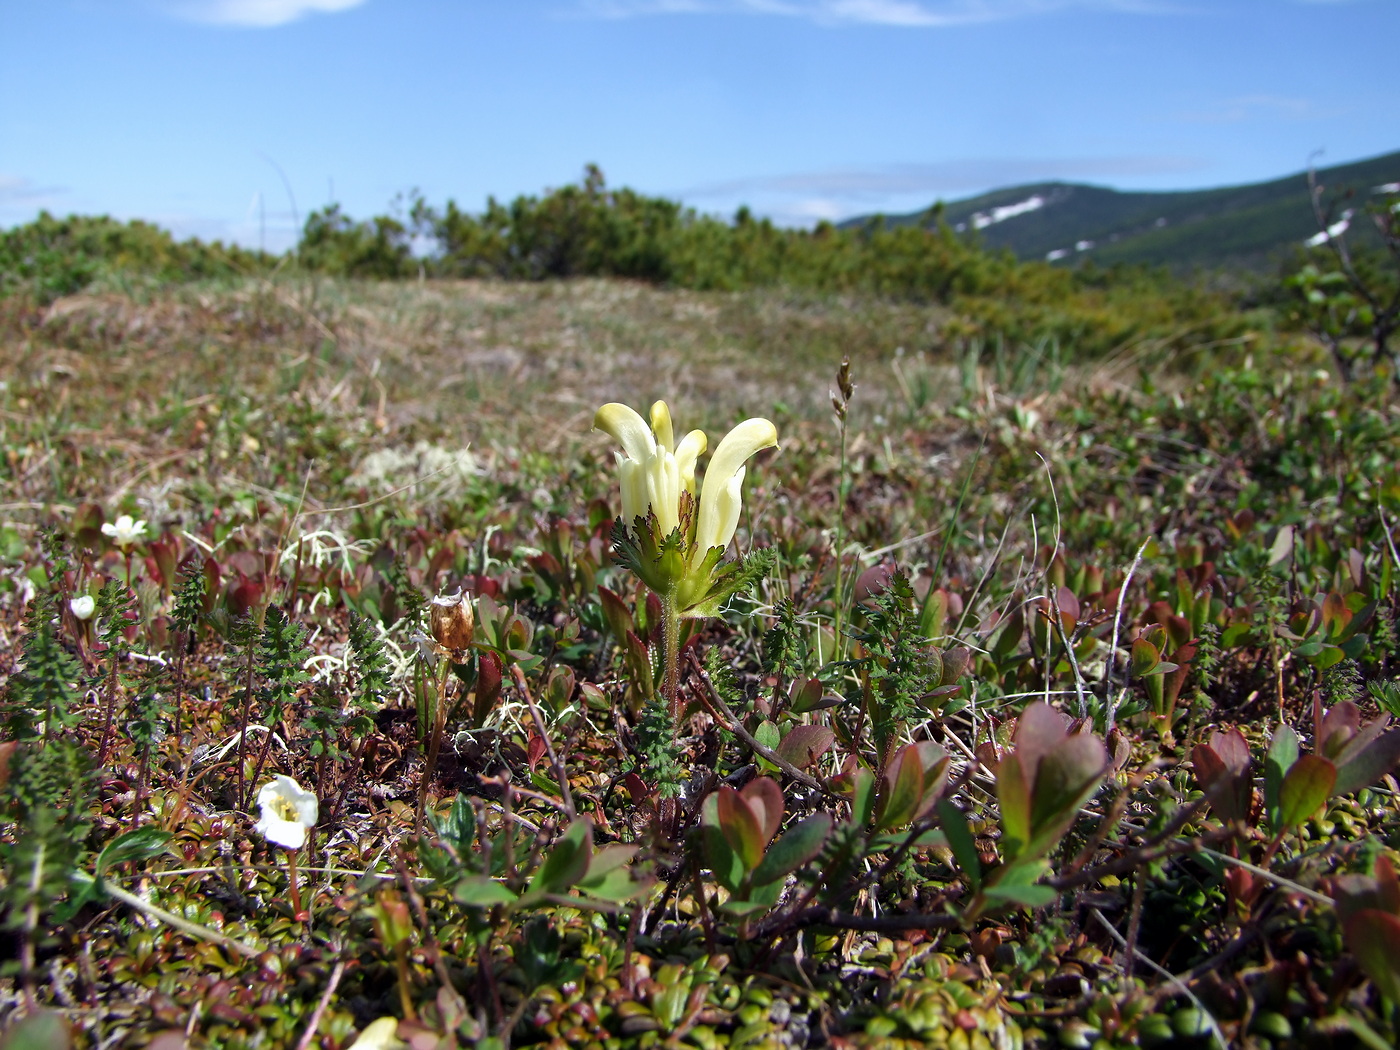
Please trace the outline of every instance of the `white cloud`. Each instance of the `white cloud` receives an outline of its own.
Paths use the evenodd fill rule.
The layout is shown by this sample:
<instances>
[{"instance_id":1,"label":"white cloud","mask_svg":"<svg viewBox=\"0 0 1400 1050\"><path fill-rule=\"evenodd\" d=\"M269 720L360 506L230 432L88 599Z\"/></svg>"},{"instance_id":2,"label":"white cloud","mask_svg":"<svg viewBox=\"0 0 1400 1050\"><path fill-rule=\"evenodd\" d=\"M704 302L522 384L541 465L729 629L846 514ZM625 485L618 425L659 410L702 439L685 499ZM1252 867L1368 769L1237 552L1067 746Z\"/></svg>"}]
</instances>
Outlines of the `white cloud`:
<instances>
[{"instance_id":1,"label":"white cloud","mask_svg":"<svg viewBox=\"0 0 1400 1050\"><path fill-rule=\"evenodd\" d=\"M57 210L64 207L63 200L69 191L63 187L38 185L28 178L0 173L0 227L32 220L40 210ZM73 206L70 200L68 207Z\"/></svg>"},{"instance_id":2,"label":"white cloud","mask_svg":"<svg viewBox=\"0 0 1400 1050\"><path fill-rule=\"evenodd\" d=\"M1002 21L1072 8L1091 8L1143 14L1170 13L1178 8L1168 0L577 0L579 10L586 16L611 19L680 14L758 14L799 18L823 24L860 24L936 28Z\"/></svg>"},{"instance_id":3,"label":"white cloud","mask_svg":"<svg viewBox=\"0 0 1400 1050\"><path fill-rule=\"evenodd\" d=\"M336 13L359 6L367 0L181 0L169 8L172 14L191 20L216 25L255 27L273 27L289 23L315 13Z\"/></svg>"},{"instance_id":4,"label":"white cloud","mask_svg":"<svg viewBox=\"0 0 1400 1050\"><path fill-rule=\"evenodd\" d=\"M1178 113L1177 119L1191 123L1220 124L1237 123L1261 117L1280 117L1292 120L1303 120L1335 117L1337 112L1323 109L1310 100L1265 94L1256 94L1221 100L1205 109Z\"/></svg>"},{"instance_id":5,"label":"white cloud","mask_svg":"<svg viewBox=\"0 0 1400 1050\"><path fill-rule=\"evenodd\" d=\"M1122 155L1116 156L1065 158L987 158L919 164L898 164L748 177L664 191L662 195L679 199L705 213L726 215L742 204L782 225L807 226L822 219L839 220L859 215L913 213L937 200L955 200L995 189L1046 181L1111 182L1120 178L1136 178L1201 170L1205 163L1192 157L1163 155ZM1004 220L1045 203L1032 196L983 216L986 222Z\"/></svg>"},{"instance_id":6,"label":"white cloud","mask_svg":"<svg viewBox=\"0 0 1400 1050\"><path fill-rule=\"evenodd\" d=\"M1199 160L1183 156L1124 155L1120 156L1065 158L983 158L920 164L907 163L867 168L852 168L744 178L702 185L679 192L686 199L726 198L748 194L774 194L833 200L862 201L894 195L934 195L966 191L973 192L1020 183L1066 179L1096 179L1189 172L1202 166Z\"/></svg>"}]
</instances>

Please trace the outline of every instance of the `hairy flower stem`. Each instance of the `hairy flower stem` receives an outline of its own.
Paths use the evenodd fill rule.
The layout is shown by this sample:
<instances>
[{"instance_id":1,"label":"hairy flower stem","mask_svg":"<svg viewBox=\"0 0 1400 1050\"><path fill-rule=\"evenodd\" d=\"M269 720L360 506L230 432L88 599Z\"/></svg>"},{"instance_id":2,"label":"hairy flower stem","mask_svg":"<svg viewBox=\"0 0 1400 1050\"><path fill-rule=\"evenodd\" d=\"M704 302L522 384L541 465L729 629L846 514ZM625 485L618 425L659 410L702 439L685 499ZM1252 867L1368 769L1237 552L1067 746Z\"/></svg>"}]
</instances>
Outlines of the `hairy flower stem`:
<instances>
[{"instance_id":1,"label":"hairy flower stem","mask_svg":"<svg viewBox=\"0 0 1400 1050\"><path fill-rule=\"evenodd\" d=\"M679 695L680 633L681 619L674 590L669 593L657 595L661 599L662 613L662 666L663 672L662 691L673 726L673 731L678 731L681 713Z\"/></svg>"}]
</instances>

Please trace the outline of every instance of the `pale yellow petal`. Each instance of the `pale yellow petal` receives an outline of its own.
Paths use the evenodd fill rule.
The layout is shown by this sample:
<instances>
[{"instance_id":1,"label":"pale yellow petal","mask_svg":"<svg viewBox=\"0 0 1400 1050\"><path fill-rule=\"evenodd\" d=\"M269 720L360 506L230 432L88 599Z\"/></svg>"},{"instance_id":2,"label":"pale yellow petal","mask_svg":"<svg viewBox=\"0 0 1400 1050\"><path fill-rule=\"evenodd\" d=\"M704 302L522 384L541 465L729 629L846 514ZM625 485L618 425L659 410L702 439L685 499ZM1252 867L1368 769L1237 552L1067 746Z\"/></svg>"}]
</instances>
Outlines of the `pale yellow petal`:
<instances>
[{"instance_id":1,"label":"pale yellow petal","mask_svg":"<svg viewBox=\"0 0 1400 1050\"><path fill-rule=\"evenodd\" d=\"M595 415L594 428L606 432L621 444L628 457L636 462L645 463L655 451L655 439L645 420L634 410L625 404L609 403L601 407Z\"/></svg>"},{"instance_id":2,"label":"pale yellow petal","mask_svg":"<svg viewBox=\"0 0 1400 1050\"><path fill-rule=\"evenodd\" d=\"M352 1050L402 1050L410 1045L397 1037L398 1020L391 1017L382 1017L368 1024L349 1049Z\"/></svg>"},{"instance_id":3,"label":"pale yellow petal","mask_svg":"<svg viewBox=\"0 0 1400 1050\"><path fill-rule=\"evenodd\" d=\"M675 457L668 451L659 448L647 470L647 482L650 507L656 515L662 535L668 534L678 525L678 508L680 481L675 462Z\"/></svg>"},{"instance_id":4,"label":"pale yellow petal","mask_svg":"<svg viewBox=\"0 0 1400 1050\"><path fill-rule=\"evenodd\" d=\"M695 477L696 463L699 456L705 452L707 445L707 440L703 431L697 429L688 433L678 446L675 453L679 474L685 490L693 495L696 487Z\"/></svg>"},{"instance_id":5,"label":"pale yellow petal","mask_svg":"<svg viewBox=\"0 0 1400 1050\"><path fill-rule=\"evenodd\" d=\"M651 428L654 433L657 444L667 451L674 450L673 437L673 426L668 407L664 401L658 400L652 405L650 414Z\"/></svg>"},{"instance_id":6,"label":"pale yellow petal","mask_svg":"<svg viewBox=\"0 0 1400 1050\"><path fill-rule=\"evenodd\" d=\"M716 546L727 548L737 528L742 506L741 489L746 470L741 466L723 486L711 487L707 477L701 503L695 543L703 551Z\"/></svg>"},{"instance_id":7,"label":"pale yellow petal","mask_svg":"<svg viewBox=\"0 0 1400 1050\"><path fill-rule=\"evenodd\" d=\"M622 505L622 519L627 527L631 528L636 517L646 515L649 501L645 468L642 464L625 458L619 455L619 476Z\"/></svg>"},{"instance_id":8,"label":"pale yellow petal","mask_svg":"<svg viewBox=\"0 0 1400 1050\"><path fill-rule=\"evenodd\" d=\"M768 419L752 418L739 423L721 441L707 467L702 487L697 525L697 542L705 547L728 544L738 520L743 464L758 450L778 445L776 427Z\"/></svg>"}]
</instances>

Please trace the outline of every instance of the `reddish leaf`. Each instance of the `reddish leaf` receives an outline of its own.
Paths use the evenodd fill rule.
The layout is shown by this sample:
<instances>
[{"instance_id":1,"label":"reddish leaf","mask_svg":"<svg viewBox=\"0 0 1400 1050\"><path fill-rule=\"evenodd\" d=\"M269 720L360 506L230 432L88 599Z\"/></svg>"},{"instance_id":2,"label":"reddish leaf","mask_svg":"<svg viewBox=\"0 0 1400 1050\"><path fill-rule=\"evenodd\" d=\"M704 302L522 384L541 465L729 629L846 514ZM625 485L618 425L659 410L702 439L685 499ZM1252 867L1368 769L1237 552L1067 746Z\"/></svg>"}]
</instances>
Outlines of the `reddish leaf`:
<instances>
[{"instance_id":1,"label":"reddish leaf","mask_svg":"<svg viewBox=\"0 0 1400 1050\"><path fill-rule=\"evenodd\" d=\"M853 601L860 602L878 596L888 589L892 577L897 567L890 563L882 563L865 570L857 579L853 589Z\"/></svg>"},{"instance_id":2,"label":"reddish leaf","mask_svg":"<svg viewBox=\"0 0 1400 1050\"><path fill-rule=\"evenodd\" d=\"M547 748L544 739L536 733L532 732L527 745L527 761L532 771L536 768L541 758L546 754Z\"/></svg>"},{"instance_id":3,"label":"reddish leaf","mask_svg":"<svg viewBox=\"0 0 1400 1050\"><path fill-rule=\"evenodd\" d=\"M1041 759L1060 743L1067 736L1067 721L1064 716L1044 701L1035 701L1025 709L1018 720L1014 738L1016 753L1020 756L1023 772L1028 784L1034 784Z\"/></svg>"},{"instance_id":4,"label":"reddish leaf","mask_svg":"<svg viewBox=\"0 0 1400 1050\"><path fill-rule=\"evenodd\" d=\"M882 778L880 794L876 808L877 827L881 830L891 830L909 823L914 819L922 791L924 772L922 759L917 750L911 745L899 749L887 766Z\"/></svg>"},{"instance_id":5,"label":"reddish leaf","mask_svg":"<svg viewBox=\"0 0 1400 1050\"><path fill-rule=\"evenodd\" d=\"M605 620L612 635L620 644L625 643L628 634L634 631L632 615L625 603L618 595L606 587L600 585L597 589Z\"/></svg>"},{"instance_id":6,"label":"reddish leaf","mask_svg":"<svg viewBox=\"0 0 1400 1050\"><path fill-rule=\"evenodd\" d=\"M1384 997L1392 1002L1400 1002L1400 916L1373 909L1363 909L1350 916L1344 923L1345 938L1362 969Z\"/></svg>"},{"instance_id":7,"label":"reddish leaf","mask_svg":"<svg viewBox=\"0 0 1400 1050\"><path fill-rule=\"evenodd\" d=\"M481 726L500 698L503 674L503 665L498 654L490 650L483 650L480 655L473 707L474 725Z\"/></svg>"},{"instance_id":8,"label":"reddish leaf","mask_svg":"<svg viewBox=\"0 0 1400 1050\"><path fill-rule=\"evenodd\" d=\"M785 805L782 789L777 782L767 777L757 777L745 786L741 793L743 800L754 814L763 836L761 846L766 846L776 834L781 826Z\"/></svg>"},{"instance_id":9,"label":"reddish leaf","mask_svg":"<svg viewBox=\"0 0 1400 1050\"><path fill-rule=\"evenodd\" d=\"M717 817L720 832L746 872L753 870L761 860L766 840L758 817L736 790L727 785L721 785L716 793Z\"/></svg>"},{"instance_id":10,"label":"reddish leaf","mask_svg":"<svg viewBox=\"0 0 1400 1050\"><path fill-rule=\"evenodd\" d=\"M791 729L778 746L776 750L780 757L799 768L806 768L822 756L834 744L835 734L831 729L825 726L811 725L799 725Z\"/></svg>"},{"instance_id":11,"label":"reddish leaf","mask_svg":"<svg viewBox=\"0 0 1400 1050\"><path fill-rule=\"evenodd\" d=\"M1251 762L1247 743L1238 729L1225 732L1215 731L1208 743L1199 745L1192 751L1192 762L1198 780L1222 820L1247 820L1252 792L1249 774Z\"/></svg>"}]
</instances>

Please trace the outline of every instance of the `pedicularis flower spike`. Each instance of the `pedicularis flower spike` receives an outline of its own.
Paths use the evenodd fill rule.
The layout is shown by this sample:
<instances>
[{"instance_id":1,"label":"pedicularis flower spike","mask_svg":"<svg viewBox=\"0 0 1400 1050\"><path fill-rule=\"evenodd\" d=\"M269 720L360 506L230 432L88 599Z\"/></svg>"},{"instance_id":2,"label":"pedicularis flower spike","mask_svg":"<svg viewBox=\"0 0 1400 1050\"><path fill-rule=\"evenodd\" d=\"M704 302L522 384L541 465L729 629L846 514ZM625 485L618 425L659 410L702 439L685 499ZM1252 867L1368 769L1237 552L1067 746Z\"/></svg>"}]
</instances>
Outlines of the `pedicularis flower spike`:
<instances>
[{"instance_id":1,"label":"pedicularis flower spike","mask_svg":"<svg viewBox=\"0 0 1400 1050\"><path fill-rule=\"evenodd\" d=\"M651 407L651 426L632 408L615 402L602 406L595 416L594 427L609 434L623 446L624 452L617 455L622 494L622 519L629 528L635 527L635 518L655 514L661 537L669 536L688 516L684 494L694 501L696 460L707 449L707 438L701 430L693 430L675 445L672 422L666 402L658 401ZM752 418L740 423L721 441L706 471L699 499L698 520L692 522L695 534L681 538L701 551L727 547L737 529L746 461L757 451L778 445L776 428L768 419Z\"/></svg>"},{"instance_id":2,"label":"pedicularis flower spike","mask_svg":"<svg viewBox=\"0 0 1400 1050\"><path fill-rule=\"evenodd\" d=\"M613 537L618 558L682 617L715 616L721 603L744 582L740 562L719 564L737 529L741 508L741 492L748 459L757 451L778 445L776 427L767 419L751 418L739 424L723 438L710 460L696 502L696 465L708 444L702 431L691 431L677 444L668 407L660 400L651 407L650 424L631 407L614 402L601 407L595 416L594 427L611 435L624 449L617 455L623 511Z\"/></svg>"}]
</instances>

